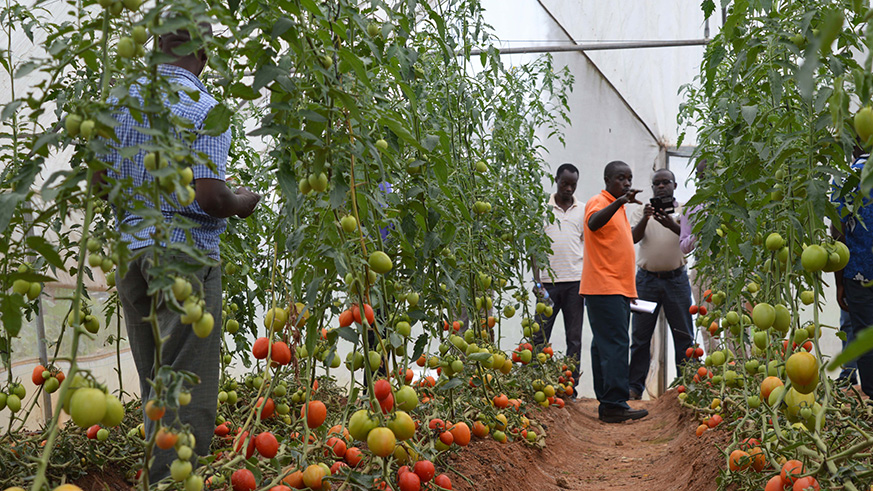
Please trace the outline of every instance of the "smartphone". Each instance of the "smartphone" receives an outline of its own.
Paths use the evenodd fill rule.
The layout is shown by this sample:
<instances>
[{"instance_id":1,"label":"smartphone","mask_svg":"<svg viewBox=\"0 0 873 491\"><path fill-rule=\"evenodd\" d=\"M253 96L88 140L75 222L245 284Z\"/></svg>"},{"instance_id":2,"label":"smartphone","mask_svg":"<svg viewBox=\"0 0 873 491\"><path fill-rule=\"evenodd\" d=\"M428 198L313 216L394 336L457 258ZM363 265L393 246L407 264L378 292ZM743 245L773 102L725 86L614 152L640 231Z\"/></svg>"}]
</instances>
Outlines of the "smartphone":
<instances>
[{"instance_id":1,"label":"smartphone","mask_svg":"<svg viewBox=\"0 0 873 491\"><path fill-rule=\"evenodd\" d=\"M674 206L674 202L673 197L667 196L661 197L654 197L650 199L650 202L655 211L659 212L663 214L671 214L675 211Z\"/></svg>"}]
</instances>

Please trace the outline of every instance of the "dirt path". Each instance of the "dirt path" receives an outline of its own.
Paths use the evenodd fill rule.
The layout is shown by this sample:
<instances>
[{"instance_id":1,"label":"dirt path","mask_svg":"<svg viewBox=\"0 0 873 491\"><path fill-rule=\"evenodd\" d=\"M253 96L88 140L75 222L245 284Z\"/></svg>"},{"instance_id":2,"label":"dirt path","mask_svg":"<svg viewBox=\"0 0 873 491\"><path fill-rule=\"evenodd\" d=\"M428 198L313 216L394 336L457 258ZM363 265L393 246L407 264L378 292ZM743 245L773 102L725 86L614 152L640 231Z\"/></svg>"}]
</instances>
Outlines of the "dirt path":
<instances>
[{"instance_id":1,"label":"dirt path","mask_svg":"<svg viewBox=\"0 0 873 491\"><path fill-rule=\"evenodd\" d=\"M477 441L459 455L452 466L476 484L471 485L458 475L452 475L454 489L476 491L515 489L561 490L676 490L707 491L716 489L715 479L723 462L712 440L719 437L718 432L709 432L699 439L693 434L696 423L688 412L681 409L673 392L655 401L632 402L633 407L649 409L650 415L642 420L617 424L604 424L597 419L597 401L585 398L560 410L550 410L538 416L546 428L548 445L542 451L518 443L501 445L493 441Z\"/></svg>"}]
</instances>

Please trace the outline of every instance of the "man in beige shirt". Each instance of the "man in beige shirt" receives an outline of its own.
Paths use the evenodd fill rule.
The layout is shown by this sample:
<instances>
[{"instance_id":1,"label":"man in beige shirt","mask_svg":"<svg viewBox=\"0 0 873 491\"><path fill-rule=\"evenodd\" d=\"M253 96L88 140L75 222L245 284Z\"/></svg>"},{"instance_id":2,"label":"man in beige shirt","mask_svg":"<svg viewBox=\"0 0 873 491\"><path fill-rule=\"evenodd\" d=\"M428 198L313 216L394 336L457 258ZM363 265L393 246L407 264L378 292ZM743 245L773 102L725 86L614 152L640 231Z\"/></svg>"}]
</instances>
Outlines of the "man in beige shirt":
<instances>
[{"instance_id":1,"label":"man in beige shirt","mask_svg":"<svg viewBox=\"0 0 873 491\"><path fill-rule=\"evenodd\" d=\"M582 270L583 256L584 203L580 203L574 196L579 176L579 170L571 164L566 163L557 168L556 177L557 192L550 197L549 204L555 218L554 223L546 223L544 228L546 233L552 240L552 253L549 257L550 272L545 272L543 279L535 262L533 270L535 280L553 302L553 314L546 319L539 315L537 321L544 327L533 335L534 346L542 346L549 341L555 321L559 312L563 311L567 349L567 356L575 359L575 366L572 371L574 384L578 382L584 309L584 299L578 292Z\"/></svg>"},{"instance_id":2,"label":"man in beige shirt","mask_svg":"<svg viewBox=\"0 0 873 491\"><path fill-rule=\"evenodd\" d=\"M631 399L639 399L643 393L650 365L650 350L651 342L660 309L663 307L673 337L677 367L686 360L685 352L693 343L693 323L689 309L691 305L691 289L685 265L685 257L680 248L679 206L673 197L676 186L674 174L669 169L660 169L653 175L652 184L655 203L661 203L667 207L648 205L635 213L631 223L636 223L633 229L634 242L638 244L636 286L639 299L656 302L657 306L653 314L637 312L633 315L629 386Z\"/></svg>"}]
</instances>

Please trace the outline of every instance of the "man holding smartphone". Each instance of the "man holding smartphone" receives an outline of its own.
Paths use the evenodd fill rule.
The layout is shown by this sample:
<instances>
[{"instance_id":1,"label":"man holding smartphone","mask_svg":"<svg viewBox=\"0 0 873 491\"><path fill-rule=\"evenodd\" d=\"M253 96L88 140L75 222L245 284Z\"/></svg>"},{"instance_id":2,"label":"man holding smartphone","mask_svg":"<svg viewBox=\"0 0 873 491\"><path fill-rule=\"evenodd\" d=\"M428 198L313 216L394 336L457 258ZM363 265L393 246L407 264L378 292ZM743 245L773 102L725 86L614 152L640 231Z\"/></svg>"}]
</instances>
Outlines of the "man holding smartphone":
<instances>
[{"instance_id":1,"label":"man holding smartphone","mask_svg":"<svg viewBox=\"0 0 873 491\"><path fill-rule=\"evenodd\" d=\"M680 229L677 210L679 206L673 197L676 186L674 174L669 169L660 169L653 174L652 185L654 198L634 215L633 241L640 246L637 257L636 288L639 299L658 303L653 313L635 312L633 316L629 390L631 399L640 399L643 393L651 361L650 353L651 341L660 310L663 306L673 337L677 369L685 360L685 350L693 344L693 323L689 309L691 305L691 293L690 284L685 266L686 260L679 243Z\"/></svg>"}]
</instances>

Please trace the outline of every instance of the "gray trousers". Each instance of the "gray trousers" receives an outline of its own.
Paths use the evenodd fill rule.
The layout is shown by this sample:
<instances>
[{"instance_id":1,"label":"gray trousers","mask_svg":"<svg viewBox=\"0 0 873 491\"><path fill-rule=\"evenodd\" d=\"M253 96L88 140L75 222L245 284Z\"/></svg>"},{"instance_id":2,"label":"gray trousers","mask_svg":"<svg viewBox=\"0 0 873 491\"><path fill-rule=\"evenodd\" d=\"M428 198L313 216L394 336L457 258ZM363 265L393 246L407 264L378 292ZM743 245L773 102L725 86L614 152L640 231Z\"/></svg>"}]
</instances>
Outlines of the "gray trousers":
<instances>
[{"instance_id":1,"label":"gray trousers","mask_svg":"<svg viewBox=\"0 0 873 491\"><path fill-rule=\"evenodd\" d=\"M198 292L202 283L202 297L206 303L205 312L211 312L215 320L215 325L210 335L204 339L198 338L193 331L192 326L181 322L179 313L172 311L163 300L158 303L157 315L161 336L165 339L162 350L162 364L177 370L189 371L200 377L200 383L190 388L192 398L189 404L180 408L178 416L181 423L190 425L196 440L195 452L202 456L208 455L215 425L220 364L221 335L222 331L221 312L222 295L220 266L202 267L189 279L194 287L194 292ZM148 381L154 376L155 354L155 344L151 324L142 320L150 314L152 298L147 294L150 278L151 256L142 254L131 262L127 273L116 285L123 307L129 342L139 377L143 405L156 394ZM154 460L150 468L149 481L153 483L169 476L169 466L176 457L175 449L161 450L155 447ZM177 425L175 412L168 410L162 420L162 424L173 427ZM155 429L156 423L144 417L146 437L150 436ZM176 256L166 259L172 261L192 261L186 257Z\"/></svg>"}]
</instances>

